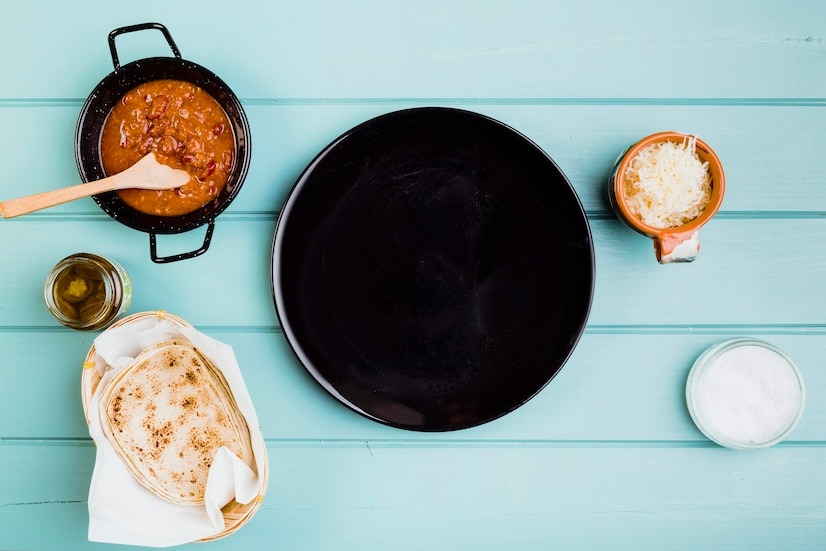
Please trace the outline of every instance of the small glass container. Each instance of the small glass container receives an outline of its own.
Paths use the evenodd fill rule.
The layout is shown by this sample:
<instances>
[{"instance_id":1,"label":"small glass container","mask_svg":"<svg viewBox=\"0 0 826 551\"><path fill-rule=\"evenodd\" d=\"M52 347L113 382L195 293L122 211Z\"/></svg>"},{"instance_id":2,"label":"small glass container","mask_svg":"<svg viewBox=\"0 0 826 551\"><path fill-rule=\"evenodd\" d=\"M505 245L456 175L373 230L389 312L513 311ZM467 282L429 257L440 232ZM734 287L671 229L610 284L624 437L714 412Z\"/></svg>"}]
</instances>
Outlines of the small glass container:
<instances>
[{"instance_id":1,"label":"small glass container","mask_svg":"<svg viewBox=\"0 0 826 551\"><path fill-rule=\"evenodd\" d=\"M761 340L749 338L734 338L713 345L697 358L690 371L686 386L686 403L693 421L703 434L721 446L737 450L751 450L772 446L786 438L794 429L801 418L805 403L805 388L801 374L794 362L778 348Z\"/></svg>"},{"instance_id":2,"label":"small glass container","mask_svg":"<svg viewBox=\"0 0 826 551\"><path fill-rule=\"evenodd\" d=\"M132 294L132 285L130 277L122 265L115 260L89 253L76 253L61 260L50 272L44 285L44 297L47 308L58 321L68 327L80 330L95 330L104 328L126 312L131 302Z\"/></svg>"}]
</instances>

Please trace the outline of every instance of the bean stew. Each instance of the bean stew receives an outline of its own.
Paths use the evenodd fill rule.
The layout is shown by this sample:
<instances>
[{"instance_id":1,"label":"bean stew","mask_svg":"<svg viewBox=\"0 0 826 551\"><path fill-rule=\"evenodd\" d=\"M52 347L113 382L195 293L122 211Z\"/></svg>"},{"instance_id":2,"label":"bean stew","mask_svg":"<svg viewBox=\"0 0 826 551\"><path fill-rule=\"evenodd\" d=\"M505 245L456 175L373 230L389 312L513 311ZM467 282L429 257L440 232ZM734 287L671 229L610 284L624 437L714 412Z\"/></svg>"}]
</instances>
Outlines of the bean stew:
<instances>
[{"instance_id":1,"label":"bean stew","mask_svg":"<svg viewBox=\"0 0 826 551\"><path fill-rule=\"evenodd\" d=\"M235 154L235 140L228 117L215 99L195 84L183 80L154 80L140 85L126 93L114 107L105 122L100 143L101 162L107 175L112 175L127 169L148 153L154 151L159 161L174 168L187 170L192 180L179 188L162 191L131 189L117 191L119 197L127 204L144 213L162 216L176 216L195 211L217 197L225 186L233 165Z\"/></svg>"}]
</instances>

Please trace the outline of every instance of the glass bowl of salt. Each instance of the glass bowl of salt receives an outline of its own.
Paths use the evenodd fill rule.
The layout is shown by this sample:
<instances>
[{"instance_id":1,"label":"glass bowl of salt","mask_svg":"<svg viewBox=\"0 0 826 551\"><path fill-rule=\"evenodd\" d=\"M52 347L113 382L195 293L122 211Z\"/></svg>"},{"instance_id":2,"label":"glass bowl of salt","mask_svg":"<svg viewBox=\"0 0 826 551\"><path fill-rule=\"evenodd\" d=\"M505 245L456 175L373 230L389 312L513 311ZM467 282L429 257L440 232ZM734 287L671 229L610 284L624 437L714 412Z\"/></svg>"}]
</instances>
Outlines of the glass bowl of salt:
<instances>
[{"instance_id":1,"label":"glass bowl of salt","mask_svg":"<svg viewBox=\"0 0 826 551\"><path fill-rule=\"evenodd\" d=\"M686 386L686 403L692 419L702 433L717 444L736 450L748 450L768 447L778 443L788 436L800 420L805 404L805 388L800 371L791 359L775 346L761 340L749 338L734 338L713 345L697 358L689 373Z\"/></svg>"}]
</instances>

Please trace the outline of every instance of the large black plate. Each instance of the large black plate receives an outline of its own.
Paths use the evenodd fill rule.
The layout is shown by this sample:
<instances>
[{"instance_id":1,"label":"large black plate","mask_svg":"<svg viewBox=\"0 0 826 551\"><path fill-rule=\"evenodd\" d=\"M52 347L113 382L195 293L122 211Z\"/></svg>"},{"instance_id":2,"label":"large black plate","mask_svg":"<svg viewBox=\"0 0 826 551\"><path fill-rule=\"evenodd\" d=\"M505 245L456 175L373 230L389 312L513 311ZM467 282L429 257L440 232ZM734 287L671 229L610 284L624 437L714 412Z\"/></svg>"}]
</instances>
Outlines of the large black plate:
<instances>
[{"instance_id":1,"label":"large black plate","mask_svg":"<svg viewBox=\"0 0 826 551\"><path fill-rule=\"evenodd\" d=\"M276 309L286 338L305 367L326 390L348 407L374 420L405 429L436 431L466 428L498 418L525 403L554 377L572 352L584 328L592 299L594 272L592 240L583 209L570 183L551 158L524 136L494 119L458 109L421 108L393 112L361 124L334 141L313 160L297 181L279 218L273 244L272 280Z\"/></svg>"}]
</instances>

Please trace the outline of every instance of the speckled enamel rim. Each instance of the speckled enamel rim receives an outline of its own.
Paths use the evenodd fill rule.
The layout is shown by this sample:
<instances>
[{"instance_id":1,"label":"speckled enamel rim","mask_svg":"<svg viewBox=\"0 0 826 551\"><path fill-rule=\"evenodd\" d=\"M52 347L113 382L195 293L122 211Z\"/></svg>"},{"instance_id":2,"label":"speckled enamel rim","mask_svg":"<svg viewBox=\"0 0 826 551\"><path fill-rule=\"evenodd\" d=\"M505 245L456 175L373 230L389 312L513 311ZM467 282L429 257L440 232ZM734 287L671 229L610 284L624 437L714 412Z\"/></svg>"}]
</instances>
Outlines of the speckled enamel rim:
<instances>
[{"instance_id":1,"label":"speckled enamel rim","mask_svg":"<svg viewBox=\"0 0 826 551\"><path fill-rule=\"evenodd\" d=\"M188 259L205 253L210 245L216 217L227 208L239 192L248 172L251 156L251 132L249 123L240 101L228 85L214 73L202 66L182 58L179 51L166 27L159 23L146 23L113 30L108 37L114 68L93 90L81 108L75 132L75 157L79 173L84 183L105 177L99 152L100 138L105 121L114 105L127 92L139 84L160 79L172 79L190 82L200 87L217 101L228 117L235 139L236 146L234 166L228 178L226 186L213 201L190 213L171 217L151 215L134 209L121 200L114 191L93 196L94 201L112 218L129 227L150 234L150 255L153 262L164 263ZM121 65L115 47L115 37L120 34L151 29L162 31L174 56L145 58ZM168 256L157 255L156 234L175 234L192 230L205 224L208 225L202 246L196 250Z\"/></svg>"},{"instance_id":2,"label":"speckled enamel rim","mask_svg":"<svg viewBox=\"0 0 826 551\"><path fill-rule=\"evenodd\" d=\"M686 384L686 404L692 420L699 430L708 438L719 445L734 450L752 450L770 447L782 441L795 429L801 418L806 403L805 387L801 373L792 359L781 350L769 343L758 339L739 337L726 340L713 345L708 348L697 358L689 372ZM711 422L707 420L701 403L702 385L705 376L714 361L724 353L741 346L756 346L764 348L777 354L787 363L794 373L800 386L800 402L797 413L794 419L785 430L776 436L764 442L755 444L738 441L728 437L718 431Z\"/></svg>"},{"instance_id":3,"label":"speckled enamel rim","mask_svg":"<svg viewBox=\"0 0 826 551\"><path fill-rule=\"evenodd\" d=\"M709 204L699 216L687 224L679 227L663 229L648 225L632 214L625 200L624 191L625 179L624 175L631 161L642 149L651 144L662 141L670 141L679 143L696 136L672 131L667 131L650 135L637 142L621 155L612 172L609 189L609 197L611 205L620 219L632 229L655 240L658 261L662 252L667 254L678 244L694 234L717 213L722 203L725 191L725 176L721 161L715 152L701 138L696 138L696 151L701 160L709 163L709 170L712 181L712 192Z\"/></svg>"}]
</instances>

